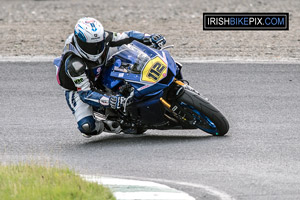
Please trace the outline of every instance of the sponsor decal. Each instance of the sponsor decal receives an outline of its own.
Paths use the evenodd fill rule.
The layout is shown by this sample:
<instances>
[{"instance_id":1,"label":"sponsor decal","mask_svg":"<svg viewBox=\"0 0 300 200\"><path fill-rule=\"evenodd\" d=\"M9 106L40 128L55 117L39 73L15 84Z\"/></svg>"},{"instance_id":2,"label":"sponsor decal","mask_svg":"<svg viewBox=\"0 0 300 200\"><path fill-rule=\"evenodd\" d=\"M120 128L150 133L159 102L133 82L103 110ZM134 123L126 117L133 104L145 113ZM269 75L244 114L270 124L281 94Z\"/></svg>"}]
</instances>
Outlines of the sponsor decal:
<instances>
[{"instance_id":1,"label":"sponsor decal","mask_svg":"<svg viewBox=\"0 0 300 200\"><path fill-rule=\"evenodd\" d=\"M83 82L83 78L81 78L74 80L75 85L76 84L79 84Z\"/></svg>"},{"instance_id":2,"label":"sponsor decal","mask_svg":"<svg viewBox=\"0 0 300 200\"><path fill-rule=\"evenodd\" d=\"M151 86L152 85L145 85L137 89L139 91L143 90Z\"/></svg>"},{"instance_id":3,"label":"sponsor decal","mask_svg":"<svg viewBox=\"0 0 300 200\"><path fill-rule=\"evenodd\" d=\"M94 20L90 19L92 20L87 20L86 19L85 24L94 23L96 21Z\"/></svg>"},{"instance_id":4,"label":"sponsor decal","mask_svg":"<svg viewBox=\"0 0 300 200\"><path fill-rule=\"evenodd\" d=\"M94 23L89 24L91 25L92 29L92 31L95 31L93 32L97 31L97 29Z\"/></svg>"},{"instance_id":5,"label":"sponsor decal","mask_svg":"<svg viewBox=\"0 0 300 200\"><path fill-rule=\"evenodd\" d=\"M98 67L96 71L97 71L97 74L100 74L101 70L101 67Z\"/></svg>"},{"instance_id":6,"label":"sponsor decal","mask_svg":"<svg viewBox=\"0 0 300 200\"><path fill-rule=\"evenodd\" d=\"M98 40L102 37L98 37L96 38L91 38L91 40Z\"/></svg>"},{"instance_id":7,"label":"sponsor decal","mask_svg":"<svg viewBox=\"0 0 300 200\"><path fill-rule=\"evenodd\" d=\"M101 67L97 67L99 68L96 68L96 70L94 70L95 77L95 81L99 78L101 71Z\"/></svg>"},{"instance_id":8,"label":"sponsor decal","mask_svg":"<svg viewBox=\"0 0 300 200\"><path fill-rule=\"evenodd\" d=\"M128 71L124 68L122 68L115 66L113 70L115 71L127 73Z\"/></svg>"},{"instance_id":9,"label":"sponsor decal","mask_svg":"<svg viewBox=\"0 0 300 200\"><path fill-rule=\"evenodd\" d=\"M160 81L162 79L167 76L167 64L158 56L154 58L147 63L142 72L142 76L141 80L144 81L152 83L156 83Z\"/></svg>"},{"instance_id":10,"label":"sponsor decal","mask_svg":"<svg viewBox=\"0 0 300 200\"><path fill-rule=\"evenodd\" d=\"M100 98L100 104L105 105L103 106L108 106L109 104L109 98L104 96Z\"/></svg>"}]
</instances>

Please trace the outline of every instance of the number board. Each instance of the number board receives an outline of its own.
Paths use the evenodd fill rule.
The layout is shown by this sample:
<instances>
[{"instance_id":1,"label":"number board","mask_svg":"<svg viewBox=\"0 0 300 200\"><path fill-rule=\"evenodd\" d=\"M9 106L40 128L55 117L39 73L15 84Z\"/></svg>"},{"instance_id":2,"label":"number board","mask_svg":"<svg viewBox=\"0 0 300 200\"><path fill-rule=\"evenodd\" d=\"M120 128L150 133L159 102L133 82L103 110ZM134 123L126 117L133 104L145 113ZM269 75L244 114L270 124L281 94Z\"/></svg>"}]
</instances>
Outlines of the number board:
<instances>
[{"instance_id":1,"label":"number board","mask_svg":"<svg viewBox=\"0 0 300 200\"><path fill-rule=\"evenodd\" d=\"M157 56L148 62L144 68L142 74L142 79L140 80L152 83L156 83L167 76L167 66L165 62L159 57Z\"/></svg>"}]
</instances>

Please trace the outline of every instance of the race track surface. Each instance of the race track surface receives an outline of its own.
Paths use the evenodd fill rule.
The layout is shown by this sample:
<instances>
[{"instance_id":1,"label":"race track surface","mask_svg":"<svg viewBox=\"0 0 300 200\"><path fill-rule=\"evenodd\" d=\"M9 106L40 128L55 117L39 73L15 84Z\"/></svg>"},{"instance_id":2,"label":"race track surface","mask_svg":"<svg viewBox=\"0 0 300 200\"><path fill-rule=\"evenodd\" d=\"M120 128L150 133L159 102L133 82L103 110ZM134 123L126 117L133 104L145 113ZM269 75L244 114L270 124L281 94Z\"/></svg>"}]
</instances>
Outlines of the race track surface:
<instances>
[{"instance_id":1,"label":"race track surface","mask_svg":"<svg viewBox=\"0 0 300 200\"><path fill-rule=\"evenodd\" d=\"M182 190L199 199L217 199L223 197L208 193L203 189L191 186L191 184L199 184L226 193L236 199L300 199L300 133L300 70L299 65L291 64L214 64L186 64L183 71L184 75L191 85L211 100L228 117L230 128L228 135L224 137L213 137L198 130L178 131L160 131L150 130L142 136L136 136L105 134L89 139L83 138L77 129L75 121L65 101L63 92L56 83L55 74L55 68L49 63L2 63L0 65L1 74L0 85L1 96L0 101L0 159L2 163L13 163L23 161L39 162L48 165L53 164L61 166L67 166L82 174L95 174L109 176L131 176L142 179L147 178L169 180L168 185ZM176 184L176 182L189 182L190 186Z\"/></svg>"}]
</instances>

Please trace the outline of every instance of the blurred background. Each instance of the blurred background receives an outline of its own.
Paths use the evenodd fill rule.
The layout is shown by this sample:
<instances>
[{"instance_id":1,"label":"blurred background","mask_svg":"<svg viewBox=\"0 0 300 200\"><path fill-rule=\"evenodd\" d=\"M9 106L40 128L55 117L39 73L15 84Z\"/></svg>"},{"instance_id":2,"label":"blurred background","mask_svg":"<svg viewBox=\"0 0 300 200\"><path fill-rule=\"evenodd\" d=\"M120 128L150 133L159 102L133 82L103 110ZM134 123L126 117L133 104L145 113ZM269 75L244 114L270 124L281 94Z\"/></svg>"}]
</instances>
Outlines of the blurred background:
<instances>
[{"instance_id":1,"label":"blurred background","mask_svg":"<svg viewBox=\"0 0 300 200\"><path fill-rule=\"evenodd\" d=\"M1 4L0 21L0 56L17 56L24 55L37 56L41 55L54 56L59 56L64 45L64 41L73 30L74 26L79 18L86 16L94 17L102 23L106 30L118 32L133 30L148 33L160 33L166 36L168 46L174 44L175 48L170 51L175 57L186 58L199 58L205 60L235 60L270 60L274 61L281 60L300 61L300 46L300 0L254 0L250 1L230 0L217 1L209 0L155 0L151 1L147 0L136 1L132 0L126 0L120 1L116 0L104 1L87 0L83 1L73 0L0 0ZM203 31L202 12L289 12L290 16L289 25L289 31Z\"/></svg>"}]
</instances>

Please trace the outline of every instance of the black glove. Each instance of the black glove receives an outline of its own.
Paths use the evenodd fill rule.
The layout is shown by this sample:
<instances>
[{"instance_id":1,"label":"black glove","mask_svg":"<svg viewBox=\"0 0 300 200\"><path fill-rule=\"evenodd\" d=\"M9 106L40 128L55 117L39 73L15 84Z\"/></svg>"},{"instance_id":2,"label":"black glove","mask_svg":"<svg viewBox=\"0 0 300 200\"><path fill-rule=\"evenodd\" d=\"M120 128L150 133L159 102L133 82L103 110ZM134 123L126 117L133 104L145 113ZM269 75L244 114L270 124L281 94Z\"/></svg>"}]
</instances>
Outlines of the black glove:
<instances>
[{"instance_id":1,"label":"black glove","mask_svg":"<svg viewBox=\"0 0 300 200\"><path fill-rule=\"evenodd\" d=\"M111 96L109 99L109 105L110 105L112 109L121 109L119 108L123 107L124 104L126 99L124 97L120 96Z\"/></svg>"},{"instance_id":2,"label":"black glove","mask_svg":"<svg viewBox=\"0 0 300 200\"><path fill-rule=\"evenodd\" d=\"M166 41L165 37L159 34L152 34L150 37L150 41L152 44L154 48L158 48L160 49L166 42Z\"/></svg>"}]
</instances>

